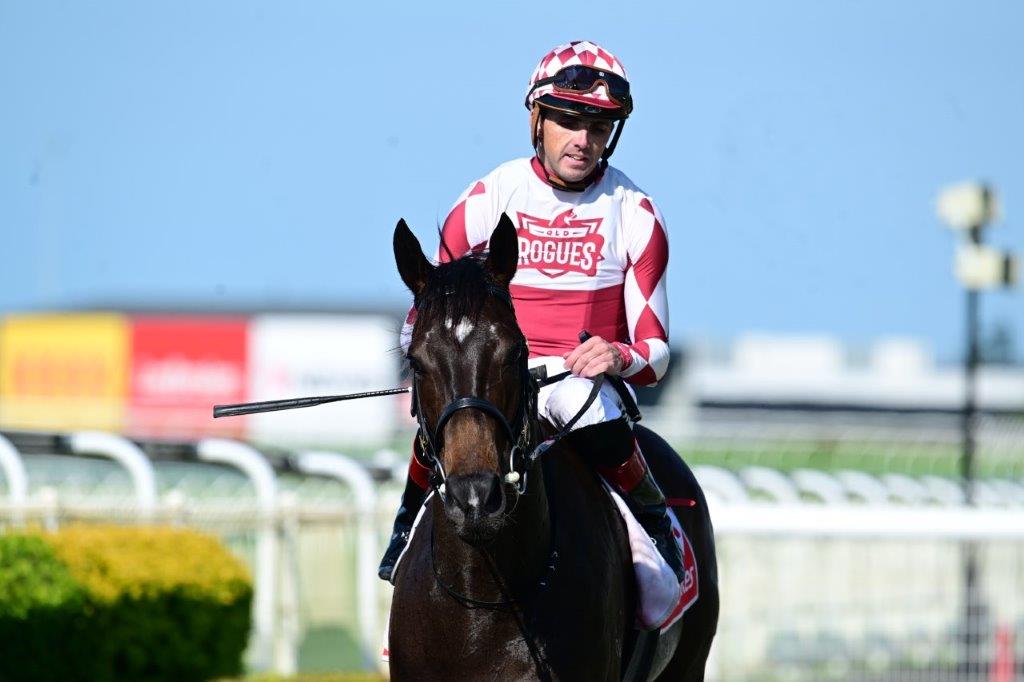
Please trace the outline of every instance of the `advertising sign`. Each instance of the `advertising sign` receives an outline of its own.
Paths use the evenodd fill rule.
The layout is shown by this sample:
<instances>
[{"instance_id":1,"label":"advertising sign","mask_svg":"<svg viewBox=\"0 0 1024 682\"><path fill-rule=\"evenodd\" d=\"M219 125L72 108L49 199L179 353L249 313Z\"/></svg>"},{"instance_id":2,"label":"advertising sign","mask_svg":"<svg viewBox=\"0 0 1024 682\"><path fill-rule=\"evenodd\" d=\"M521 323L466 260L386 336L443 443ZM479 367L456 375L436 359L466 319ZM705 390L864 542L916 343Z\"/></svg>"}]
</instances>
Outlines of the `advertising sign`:
<instances>
[{"instance_id":1,"label":"advertising sign","mask_svg":"<svg viewBox=\"0 0 1024 682\"><path fill-rule=\"evenodd\" d=\"M245 318L223 317L167 317L142 316L131 319L131 337L130 404L128 414L128 430L138 436L191 438L211 435L238 436L244 433L245 417L213 421L212 406L217 403L243 402L246 398L247 324Z\"/></svg>"},{"instance_id":2,"label":"advertising sign","mask_svg":"<svg viewBox=\"0 0 1024 682\"><path fill-rule=\"evenodd\" d=\"M253 318L250 330L250 395L251 401L368 391L398 386L399 354L394 350L398 344L398 320L384 315L270 315ZM303 409L251 415L249 436L258 441L310 445L362 444L371 445L381 443L393 436L399 410L397 401L391 397L377 397Z\"/></svg>"},{"instance_id":3,"label":"advertising sign","mask_svg":"<svg viewBox=\"0 0 1024 682\"><path fill-rule=\"evenodd\" d=\"M41 314L8 316L0 324L0 427L16 429L65 430L82 428L116 430L122 427L125 407L128 354L128 332L126 320L117 314Z\"/></svg>"}]
</instances>

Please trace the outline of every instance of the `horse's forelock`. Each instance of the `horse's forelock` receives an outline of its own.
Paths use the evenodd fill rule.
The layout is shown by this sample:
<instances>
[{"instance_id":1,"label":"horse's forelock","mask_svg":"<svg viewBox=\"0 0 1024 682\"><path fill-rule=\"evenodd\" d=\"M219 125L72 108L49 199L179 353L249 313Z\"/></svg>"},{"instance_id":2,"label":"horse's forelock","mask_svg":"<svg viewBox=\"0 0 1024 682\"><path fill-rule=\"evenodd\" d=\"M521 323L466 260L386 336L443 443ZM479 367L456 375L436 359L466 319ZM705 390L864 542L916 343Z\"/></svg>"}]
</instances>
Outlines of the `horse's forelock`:
<instances>
[{"instance_id":1,"label":"horse's forelock","mask_svg":"<svg viewBox=\"0 0 1024 682\"><path fill-rule=\"evenodd\" d=\"M433 272L417 301L420 314L438 315L442 319L457 320L465 317L473 320L478 319L487 298L486 292L498 286L484 264L488 255L484 252L469 254L457 260L439 265Z\"/></svg>"}]
</instances>

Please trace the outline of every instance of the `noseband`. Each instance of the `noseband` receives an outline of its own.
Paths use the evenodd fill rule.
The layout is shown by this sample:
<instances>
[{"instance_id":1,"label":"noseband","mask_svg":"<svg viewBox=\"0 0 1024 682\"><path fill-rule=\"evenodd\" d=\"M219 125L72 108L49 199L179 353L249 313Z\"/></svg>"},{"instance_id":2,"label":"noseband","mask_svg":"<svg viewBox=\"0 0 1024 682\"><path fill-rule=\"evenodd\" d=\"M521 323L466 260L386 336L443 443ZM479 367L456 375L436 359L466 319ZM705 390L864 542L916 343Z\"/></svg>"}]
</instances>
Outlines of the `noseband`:
<instances>
[{"instance_id":1,"label":"noseband","mask_svg":"<svg viewBox=\"0 0 1024 682\"><path fill-rule=\"evenodd\" d=\"M412 410L419 427L418 436L423 457L434 473L430 484L443 495L446 473L439 454L443 443L443 431L450 420L461 410L472 409L481 411L495 419L502 428L510 443L508 472L504 478L504 482L514 486L519 494L524 494L526 487L526 471L535 458L531 457L532 427L536 421L538 387L528 368L528 353L524 344L518 362L521 388L515 417L510 422L496 405L487 399L472 395L456 397L445 406L434 429L427 422L420 401L419 378L413 373ZM487 293L498 297L513 309L511 296L508 290L495 284L489 284L486 288Z\"/></svg>"}]
</instances>

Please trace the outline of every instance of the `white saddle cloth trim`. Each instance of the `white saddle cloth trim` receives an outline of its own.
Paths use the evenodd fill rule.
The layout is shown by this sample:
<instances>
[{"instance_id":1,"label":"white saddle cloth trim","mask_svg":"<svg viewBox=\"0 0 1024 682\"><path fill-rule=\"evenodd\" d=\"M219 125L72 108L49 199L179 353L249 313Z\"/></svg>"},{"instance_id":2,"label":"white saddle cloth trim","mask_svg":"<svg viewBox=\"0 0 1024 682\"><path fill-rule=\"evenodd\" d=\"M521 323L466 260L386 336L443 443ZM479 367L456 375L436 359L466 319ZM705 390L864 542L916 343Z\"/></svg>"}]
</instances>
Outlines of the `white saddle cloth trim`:
<instances>
[{"instance_id":1,"label":"white saddle cloth trim","mask_svg":"<svg viewBox=\"0 0 1024 682\"><path fill-rule=\"evenodd\" d=\"M648 630L663 627L673 614L680 600L682 589L673 572L659 552L651 539L634 516L619 493L614 490L605 483L605 488L615 503L625 523L631 552L638 594L637 618L641 627ZM673 514L673 527L677 524Z\"/></svg>"}]
</instances>

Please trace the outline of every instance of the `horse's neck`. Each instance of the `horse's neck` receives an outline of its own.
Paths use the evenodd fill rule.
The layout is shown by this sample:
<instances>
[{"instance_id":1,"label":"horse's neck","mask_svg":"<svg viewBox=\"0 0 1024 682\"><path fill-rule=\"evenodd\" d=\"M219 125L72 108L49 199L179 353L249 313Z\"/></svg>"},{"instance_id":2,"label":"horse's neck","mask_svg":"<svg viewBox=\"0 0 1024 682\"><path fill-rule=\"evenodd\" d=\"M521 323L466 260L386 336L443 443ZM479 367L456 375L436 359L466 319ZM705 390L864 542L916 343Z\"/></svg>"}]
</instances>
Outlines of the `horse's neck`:
<instances>
[{"instance_id":1,"label":"horse's neck","mask_svg":"<svg viewBox=\"0 0 1024 682\"><path fill-rule=\"evenodd\" d=\"M553 543L548 499L539 465L531 475L527 494L521 497L511 513L512 521L500 535L484 550L473 547L459 539L446 518L440 500L433 505L433 525L438 548L438 566L445 576L452 576L457 588L467 596L480 600L500 601L511 597L502 590L518 593L532 589L546 569Z\"/></svg>"}]
</instances>

